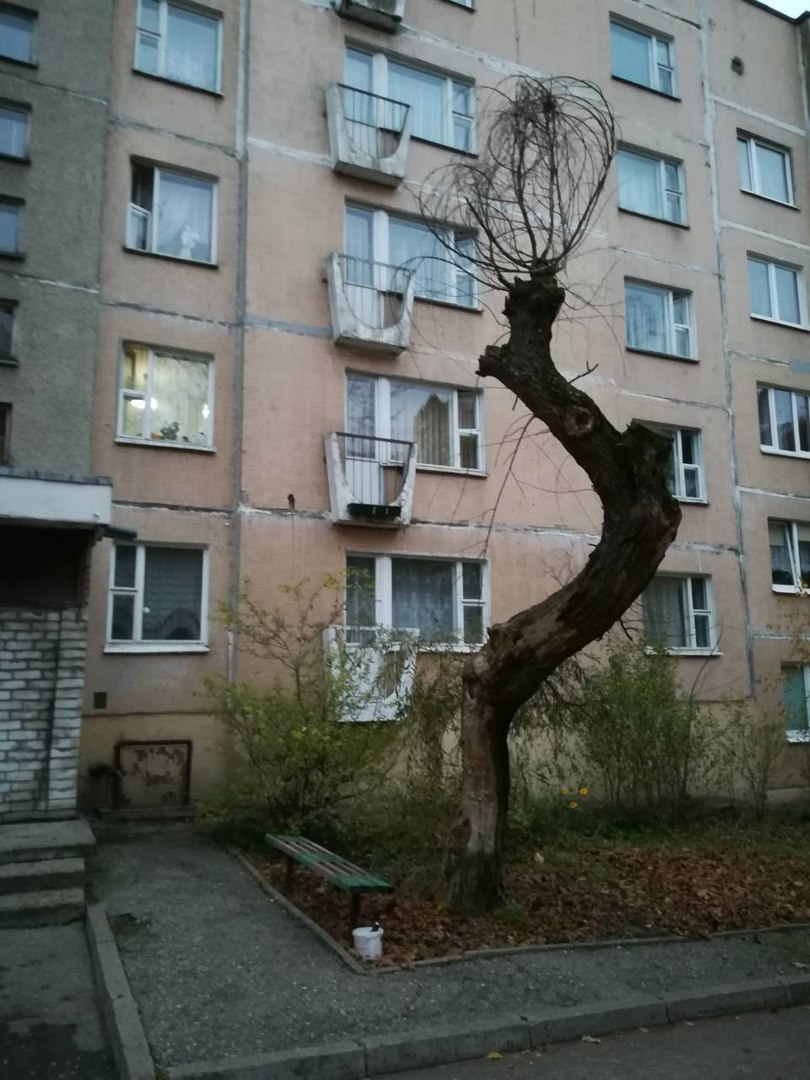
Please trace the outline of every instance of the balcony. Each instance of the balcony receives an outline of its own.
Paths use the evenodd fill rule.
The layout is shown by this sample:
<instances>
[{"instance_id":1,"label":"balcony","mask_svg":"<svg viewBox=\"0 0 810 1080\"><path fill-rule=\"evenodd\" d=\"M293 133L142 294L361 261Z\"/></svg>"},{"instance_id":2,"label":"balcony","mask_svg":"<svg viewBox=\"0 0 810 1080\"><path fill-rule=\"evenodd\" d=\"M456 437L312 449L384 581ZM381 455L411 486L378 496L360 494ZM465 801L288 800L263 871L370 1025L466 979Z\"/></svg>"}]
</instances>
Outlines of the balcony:
<instances>
[{"instance_id":1,"label":"balcony","mask_svg":"<svg viewBox=\"0 0 810 1080\"><path fill-rule=\"evenodd\" d=\"M331 83L326 90L327 114L332 162L335 171L395 187L405 175L410 135L410 107L402 103L341 84Z\"/></svg>"},{"instance_id":2,"label":"balcony","mask_svg":"<svg viewBox=\"0 0 810 1080\"><path fill-rule=\"evenodd\" d=\"M383 528L401 528L410 524L416 468L416 445L411 442L338 432L331 432L325 438L325 451L330 498L330 512L334 523Z\"/></svg>"},{"instance_id":3,"label":"balcony","mask_svg":"<svg viewBox=\"0 0 810 1080\"><path fill-rule=\"evenodd\" d=\"M371 351L398 354L409 346L415 285L413 271L348 255L332 253L326 263L326 276L328 285L334 341L338 344Z\"/></svg>"},{"instance_id":4,"label":"balcony","mask_svg":"<svg viewBox=\"0 0 810 1080\"><path fill-rule=\"evenodd\" d=\"M392 33L396 32L404 16L405 6L405 0L335 0L335 9L341 17L353 20L381 31Z\"/></svg>"},{"instance_id":5,"label":"balcony","mask_svg":"<svg viewBox=\"0 0 810 1080\"><path fill-rule=\"evenodd\" d=\"M346 688L340 699L342 719L346 721L365 722L395 721L402 718L413 689L419 633L416 629L394 629L378 626L353 626L333 625L325 628L323 638L325 660L337 687Z\"/></svg>"}]
</instances>

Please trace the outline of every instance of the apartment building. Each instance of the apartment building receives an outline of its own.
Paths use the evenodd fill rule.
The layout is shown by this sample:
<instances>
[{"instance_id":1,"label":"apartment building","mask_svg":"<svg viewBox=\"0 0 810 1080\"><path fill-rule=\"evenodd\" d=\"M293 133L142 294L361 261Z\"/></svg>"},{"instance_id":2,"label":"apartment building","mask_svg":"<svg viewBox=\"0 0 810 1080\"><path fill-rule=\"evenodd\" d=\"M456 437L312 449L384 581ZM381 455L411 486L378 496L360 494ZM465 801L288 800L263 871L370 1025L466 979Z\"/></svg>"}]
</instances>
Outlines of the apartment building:
<instances>
[{"instance_id":1,"label":"apartment building","mask_svg":"<svg viewBox=\"0 0 810 1080\"><path fill-rule=\"evenodd\" d=\"M648 631L666 640L708 702L727 695L790 706L789 741L807 739L810 668L793 638L808 627L804 590L810 573L810 368L808 344L808 21L786 19L752 0L583 0L575 5L485 0L115 0L110 29L88 0L71 31L94 43L95 69L73 57L84 78L106 80L97 94L105 135L84 125L72 148L96 136L88 161L103 153L96 277L89 309L52 333L95 335L95 380L60 429L92 443L92 473L112 477L112 535L98 545L93 559L81 753L82 795L88 806L110 798L131 806L180 803L211 791L227 770L228 741L203 692L206 675L262 680L268 673L218 618L217 610L246 580L259 603L272 604L280 584L361 570L374 591L348 589L345 621L350 645L373 649L372 625L393 628L463 652L477 648L489 625L542 598L581 565L600 533L600 509L585 476L501 385L476 376L477 356L503 334L502 299L477 283L462 257L450 263L419 215L418 194L432 173L457 155L477 154L490 90L512 74L568 74L599 82L616 111L621 143L601 212L566 277L572 293L555 335L557 363L588 391L617 426L636 418L672 432L672 492L683 502L683 524L641 606ZM62 169L41 183L58 202L29 225L55 241L74 220ZM59 3L35 0L0 11L36 21L44 80L46 41L61 32ZM477 239L450 220L439 223L463 254ZM0 198L21 199L11 164L2 163ZM797 756L779 783L788 789L801 783ZM11 447L30 435L16 408ZM49 258L65 258L65 236Z\"/></svg>"}]
</instances>

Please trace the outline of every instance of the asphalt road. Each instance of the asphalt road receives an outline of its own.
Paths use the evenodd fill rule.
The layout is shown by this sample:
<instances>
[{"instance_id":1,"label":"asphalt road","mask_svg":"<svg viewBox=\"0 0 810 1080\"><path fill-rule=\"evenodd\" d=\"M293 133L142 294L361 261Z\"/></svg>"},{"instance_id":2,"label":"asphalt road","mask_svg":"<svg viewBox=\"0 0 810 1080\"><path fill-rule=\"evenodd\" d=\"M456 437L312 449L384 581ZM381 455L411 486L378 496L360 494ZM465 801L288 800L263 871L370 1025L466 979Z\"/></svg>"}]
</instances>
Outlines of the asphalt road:
<instances>
[{"instance_id":1,"label":"asphalt road","mask_svg":"<svg viewBox=\"0 0 810 1080\"><path fill-rule=\"evenodd\" d=\"M543 1052L528 1051L494 1060L483 1059L402 1074L386 1080L491 1080L745 1080L810 1080L810 1006L769 1013L759 1013L637 1031L606 1037L595 1043L572 1043L549 1047Z\"/></svg>"}]
</instances>

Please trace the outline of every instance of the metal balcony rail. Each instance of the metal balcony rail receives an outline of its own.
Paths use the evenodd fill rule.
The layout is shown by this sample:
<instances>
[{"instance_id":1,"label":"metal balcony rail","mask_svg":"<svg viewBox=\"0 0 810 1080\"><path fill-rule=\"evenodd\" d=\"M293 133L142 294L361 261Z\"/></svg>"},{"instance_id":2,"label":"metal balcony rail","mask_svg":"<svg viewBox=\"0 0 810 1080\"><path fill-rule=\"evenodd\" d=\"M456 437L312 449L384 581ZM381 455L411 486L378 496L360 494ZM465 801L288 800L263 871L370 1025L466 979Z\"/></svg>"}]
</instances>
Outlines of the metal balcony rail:
<instances>
[{"instance_id":1,"label":"metal balcony rail","mask_svg":"<svg viewBox=\"0 0 810 1080\"><path fill-rule=\"evenodd\" d=\"M353 150L357 153L380 159L388 158L397 151L410 108L408 104L339 83L340 98L348 136Z\"/></svg>"},{"instance_id":2,"label":"metal balcony rail","mask_svg":"<svg viewBox=\"0 0 810 1080\"><path fill-rule=\"evenodd\" d=\"M397 325L403 316L406 296L414 271L405 267L379 263L363 258L341 253L338 257L346 302L353 317L360 323L374 330L383 330Z\"/></svg>"},{"instance_id":3,"label":"metal balcony rail","mask_svg":"<svg viewBox=\"0 0 810 1080\"><path fill-rule=\"evenodd\" d=\"M353 506L359 511L368 507L393 507L401 496L414 448L413 442L337 431L336 435L346 483L352 498L349 508Z\"/></svg>"}]
</instances>

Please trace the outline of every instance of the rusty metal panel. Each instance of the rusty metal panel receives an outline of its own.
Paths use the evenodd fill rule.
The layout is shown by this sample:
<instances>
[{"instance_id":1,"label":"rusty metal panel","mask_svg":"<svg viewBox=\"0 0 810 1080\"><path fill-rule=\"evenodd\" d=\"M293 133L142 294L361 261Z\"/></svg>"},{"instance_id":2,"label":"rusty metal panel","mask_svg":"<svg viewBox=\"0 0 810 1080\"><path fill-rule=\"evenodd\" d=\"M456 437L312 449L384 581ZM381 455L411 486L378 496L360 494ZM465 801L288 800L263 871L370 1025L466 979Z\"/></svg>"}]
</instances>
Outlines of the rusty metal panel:
<instances>
[{"instance_id":1,"label":"rusty metal panel","mask_svg":"<svg viewBox=\"0 0 810 1080\"><path fill-rule=\"evenodd\" d=\"M115 765L118 775L118 792L117 803L119 808L145 808L186 806L189 801L190 774L192 745L191 740L171 740L137 741L120 741L115 748Z\"/></svg>"}]
</instances>

